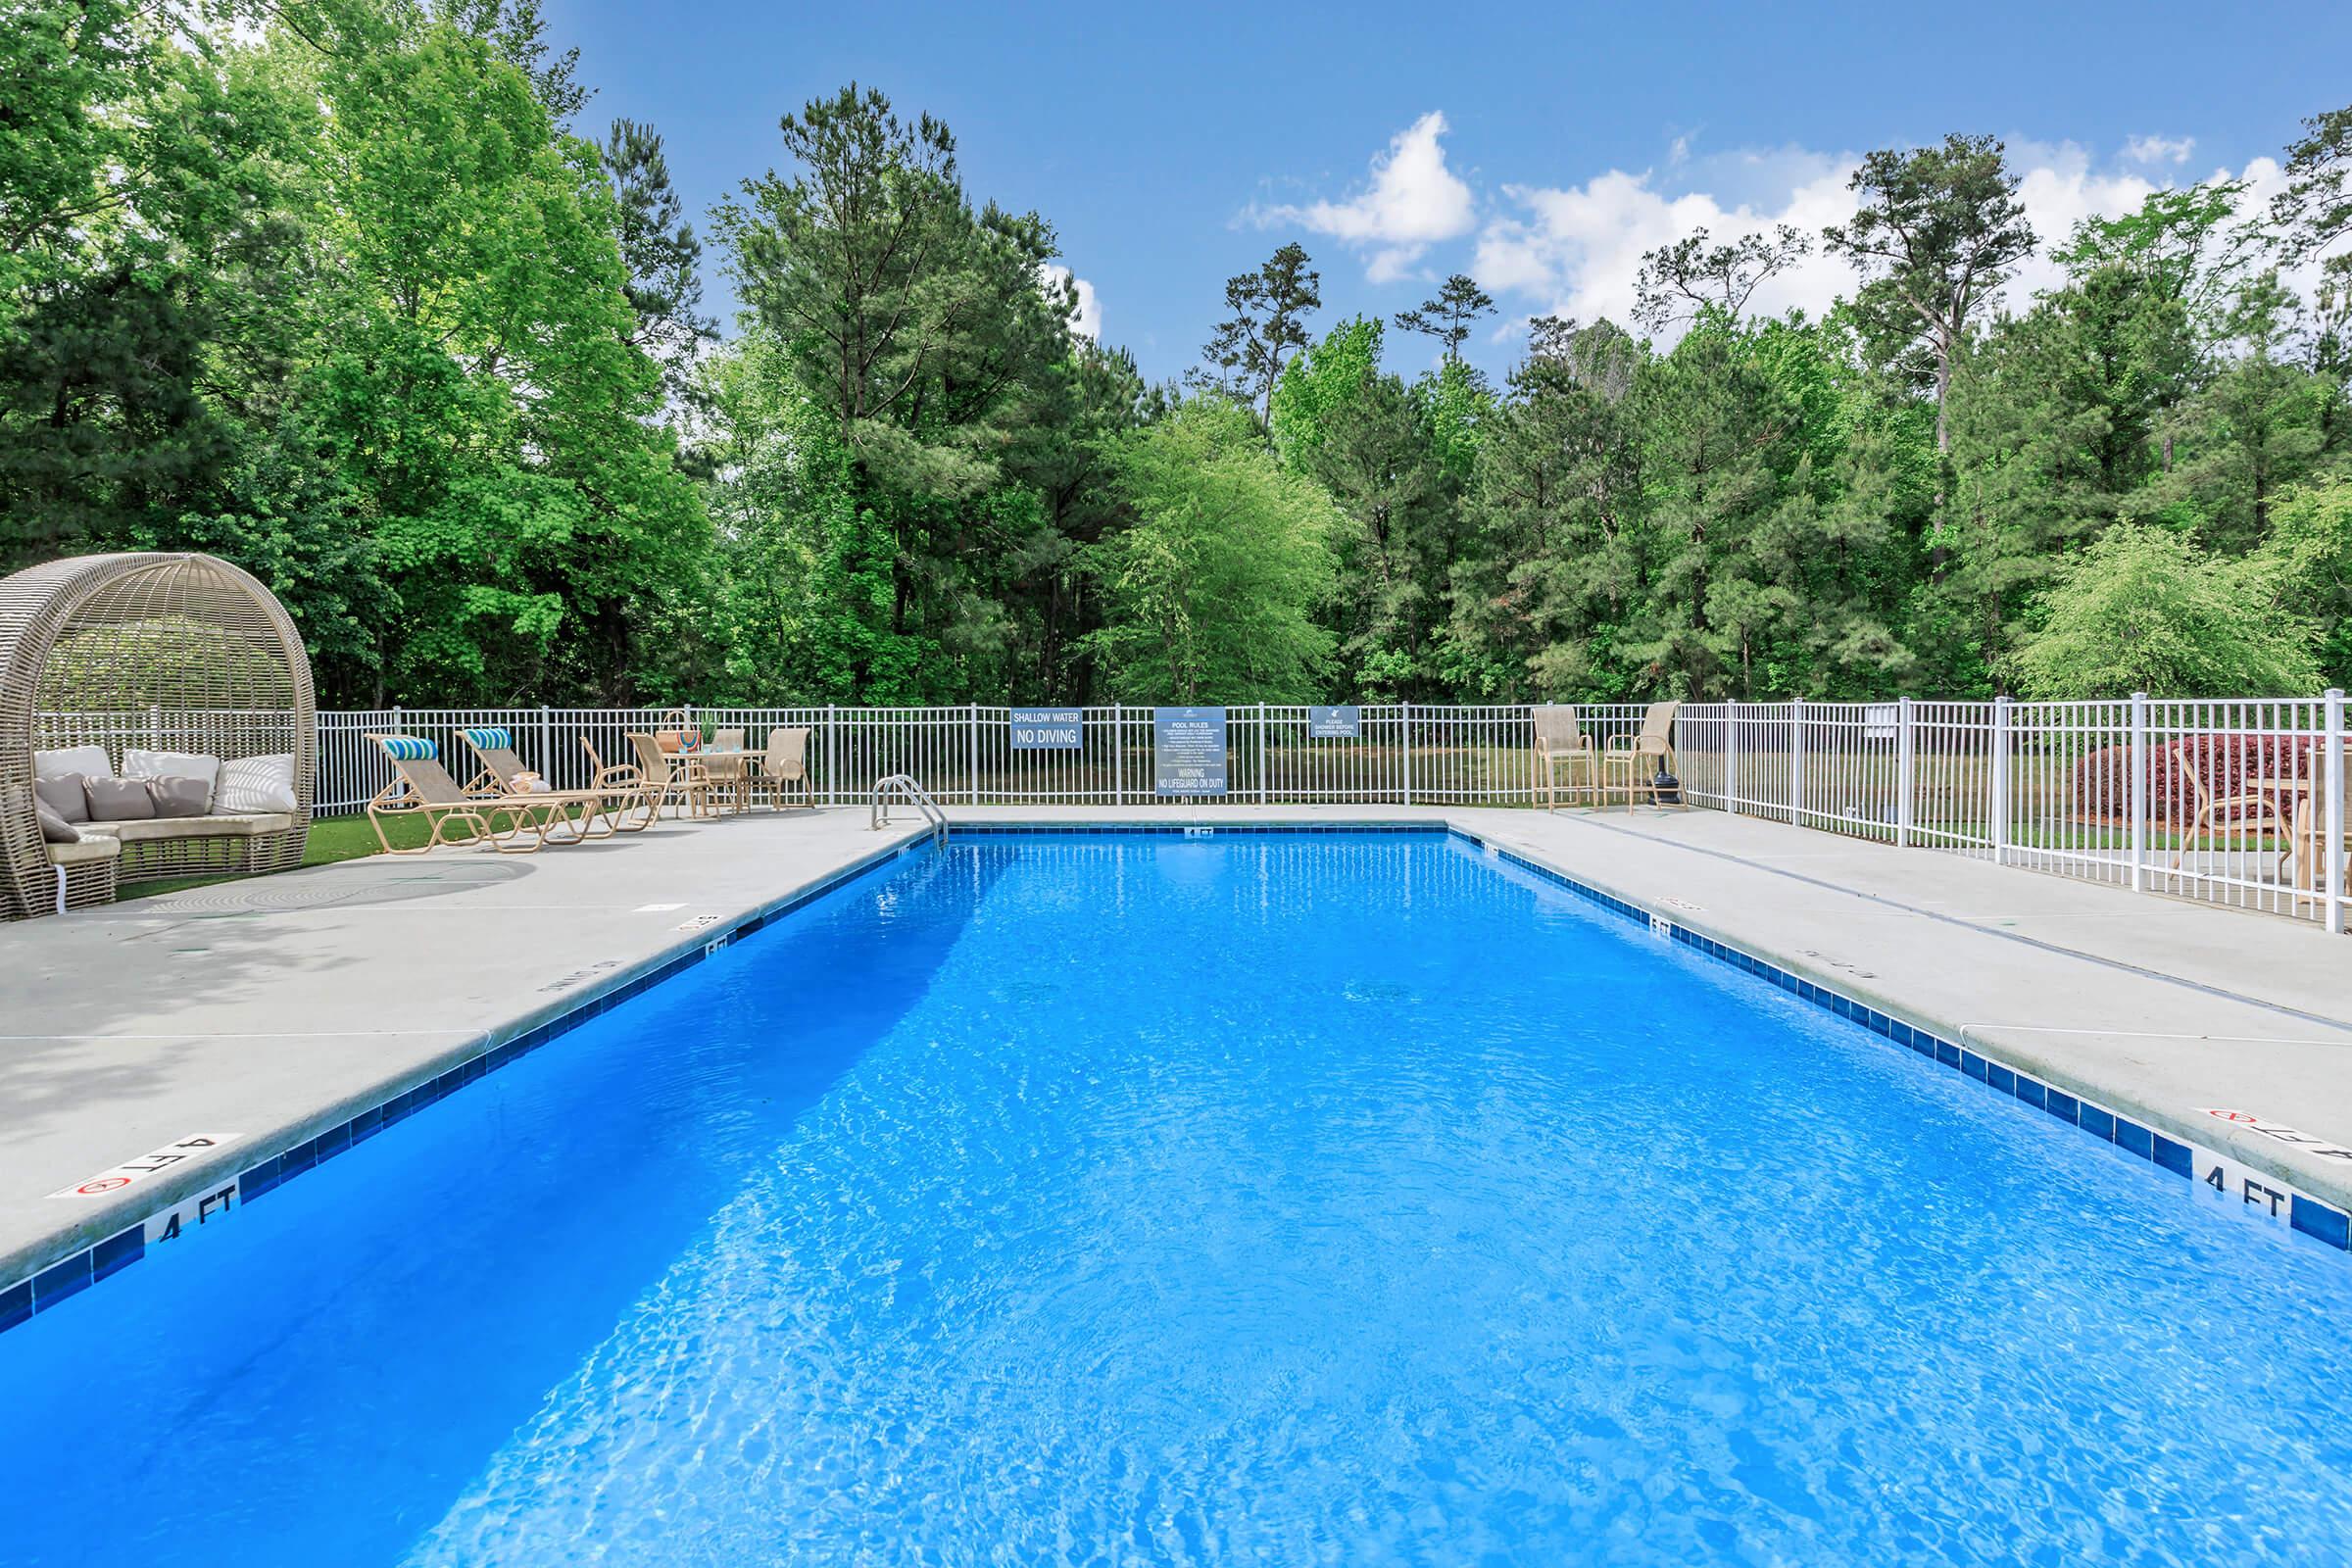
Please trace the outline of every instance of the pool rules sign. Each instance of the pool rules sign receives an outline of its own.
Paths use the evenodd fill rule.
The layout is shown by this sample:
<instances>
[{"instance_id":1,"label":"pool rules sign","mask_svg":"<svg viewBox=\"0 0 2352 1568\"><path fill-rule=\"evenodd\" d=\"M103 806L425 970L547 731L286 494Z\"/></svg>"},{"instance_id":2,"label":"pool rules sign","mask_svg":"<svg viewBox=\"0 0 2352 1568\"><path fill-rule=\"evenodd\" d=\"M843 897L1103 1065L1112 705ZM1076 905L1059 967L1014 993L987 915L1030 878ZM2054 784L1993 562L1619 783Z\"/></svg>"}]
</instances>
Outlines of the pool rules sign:
<instances>
[{"instance_id":1,"label":"pool rules sign","mask_svg":"<svg viewBox=\"0 0 2352 1568\"><path fill-rule=\"evenodd\" d=\"M1221 707L1165 707L1153 709L1153 750L1155 792L1162 796L1197 797L1223 797L1227 792L1228 726L1226 710Z\"/></svg>"}]
</instances>

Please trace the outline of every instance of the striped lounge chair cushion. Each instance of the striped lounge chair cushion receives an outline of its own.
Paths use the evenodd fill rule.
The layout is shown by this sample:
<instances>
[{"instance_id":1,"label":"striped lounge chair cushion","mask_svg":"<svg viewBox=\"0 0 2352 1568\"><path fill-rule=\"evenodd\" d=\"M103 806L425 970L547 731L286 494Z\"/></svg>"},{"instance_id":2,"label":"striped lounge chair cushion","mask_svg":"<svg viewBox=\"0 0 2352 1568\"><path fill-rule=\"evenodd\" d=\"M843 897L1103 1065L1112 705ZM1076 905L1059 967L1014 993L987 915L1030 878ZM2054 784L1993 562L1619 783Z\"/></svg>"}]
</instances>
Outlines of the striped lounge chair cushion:
<instances>
[{"instance_id":1,"label":"striped lounge chair cushion","mask_svg":"<svg viewBox=\"0 0 2352 1568\"><path fill-rule=\"evenodd\" d=\"M388 756L397 760L430 760L437 757L437 746L432 740L412 736L384 737L382 743Z\"/></svg>"},{"instance_id":2,"label":"striped lounge chair cushion","mask_svg":"<svg viewBox=\"0 0 2352 1568\"><path fill-rule=\"evenodd\" d=\"M467 728L464 733L472 746L484 751L513 749L512 731L504 727Z\"/></svg>"}]
</instances>

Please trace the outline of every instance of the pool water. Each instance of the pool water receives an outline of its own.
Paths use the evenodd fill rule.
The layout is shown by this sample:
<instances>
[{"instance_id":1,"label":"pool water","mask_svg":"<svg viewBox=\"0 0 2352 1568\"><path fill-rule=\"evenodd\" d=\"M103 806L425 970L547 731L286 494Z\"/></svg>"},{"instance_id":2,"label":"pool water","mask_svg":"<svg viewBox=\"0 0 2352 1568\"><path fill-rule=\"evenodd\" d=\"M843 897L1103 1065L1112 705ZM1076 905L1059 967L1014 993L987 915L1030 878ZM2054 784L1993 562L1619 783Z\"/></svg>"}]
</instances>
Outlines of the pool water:
<instances>
[{"instance_id":1,"label":"pool water","mask_svg":"<svg viewBox=\"0 0 2352 1568\"><path fill-rule=\"evenodd\" d=\"M904 858L763 931L0 1339L0 1562L69 1564L2331 1564L2352 1557L2345 1260L2202 1207L2169 1175L1440 835L977 837Z\"/></svg>"}]
</instances>

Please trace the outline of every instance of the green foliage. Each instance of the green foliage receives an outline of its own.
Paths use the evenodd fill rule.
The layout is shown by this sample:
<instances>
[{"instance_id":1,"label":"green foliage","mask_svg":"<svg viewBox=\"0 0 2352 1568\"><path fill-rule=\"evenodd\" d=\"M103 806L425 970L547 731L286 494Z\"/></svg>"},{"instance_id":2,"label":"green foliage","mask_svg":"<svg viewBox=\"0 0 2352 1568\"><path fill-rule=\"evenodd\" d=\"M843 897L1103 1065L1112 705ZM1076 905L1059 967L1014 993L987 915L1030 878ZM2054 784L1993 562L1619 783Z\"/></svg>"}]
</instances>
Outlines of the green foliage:
<instances>
[{"instance_id":1,"label":"green foliage","mask_svg":"<svg viewBox=\"0 0 2352 1568\"><path fill-rule=\"evenodd\" d=\"M2157 527L2126 523L2112 528L2061 571L2036 604L2037 626L2020 644L2012 662L2020 683L2031 696L2054 700L2103 698L2140 691L2162 698L2309 692L2318 676L2306 624L2280 606L2275 574L2263 561L2217 559L2186 539Z\"/></svg>"},{"instance_id":2,"label":"green foliage","mask_svg":"<svg viewBox=\"0 0 2352 1568\"><path fill-rule=\"evenodd\" d=\"M1321 696L1333 648L1332 636L1311 615L1332 585L1331 538L1340 526L1329 500L1312 481L1283 469L1259 440L1250 412L1211 393L1192 400L1124 443L1119 466L1135 521L1089 549L1089 564L1107 600L1103 624L1087 638L1112 697L1131 703L1302 702Z\"/></svg>"},{"instance_id":3,"label":"green foliage","mask_svg":"<svg viewBox=\"0 0 2352 1568\"><path fill-rule=\"evenodd\" d=\"M1327 424L1340 409L1352 401L1378 370L1383 347L1383 327L1379 318L1359 316L1336 325L1326 336L1284 364L1270 402L1269 426L1274 445L1287 462L1297 462L1323 440Z\"/></svg>"},{"instance_id":4,"label":"green foliage","mask_svg":"<svg viewBox=\"0 0 2352 1568\"><path fill-rule=\"evenodd\" d=\"M2282 609L2310 627L2324 680L2330 687L2352 687L2352 473L2338 472L2334 476L2281 496L2273 515L2273 530L2258 559L2267 581L2275 586Z\"/></svg>"},{"instance_id":5,"label":"green foliage","mask_svg":"<svg viewBox=\"0 0 2352 1568\"><path fill-rule=\"evenodd\" d=\"M617 120L600 144L572 133L588 92L532 0L13 0L0 60L0 565L109 548L209 549L255 569L290 606L329 703L1454 699L1987 695L2011 677L2050 690L2214 689L2352 678L2352 109L2310 119L2267 215L2230 180L2152 193L2135 212L2085 220L2053 252L2064 280L2030 299L1998 292L2033 244L1999 142L1964 135L1861 161L1858 216L1824 238L1855 270L1853 292L1819 319L1758 316L1752 302L1808 248L1797 232L1687 235L1643 257L1638 338L1613 322L1543 319L1499 385L1461 358L1495 302L1464 273L1393 322L1436 346L1395 374L1377 316L1313 331L1321 279L1297 243L1231 280L1190 403L1145 385L1129 356L1075 336L1052 225L967 190L948 126L854 84L782 118L780 170L746 181L709 224L746 310L725 343L700 313L702 248L653 127Z\"/></svg>"}]
</instances>

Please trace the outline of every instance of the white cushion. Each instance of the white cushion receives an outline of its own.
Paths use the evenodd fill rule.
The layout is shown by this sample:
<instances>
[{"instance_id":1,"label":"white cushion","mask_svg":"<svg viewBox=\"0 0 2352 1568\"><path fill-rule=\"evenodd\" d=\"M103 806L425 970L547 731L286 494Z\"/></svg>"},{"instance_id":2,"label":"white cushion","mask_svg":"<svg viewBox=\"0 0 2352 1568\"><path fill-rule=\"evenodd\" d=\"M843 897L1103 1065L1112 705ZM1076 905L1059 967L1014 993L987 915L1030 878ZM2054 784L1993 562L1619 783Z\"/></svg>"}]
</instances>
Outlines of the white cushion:
<instances>
[{"instance_id":1,"label":"white cushion","mask_svg":"<svg viewBox=\"0 0 2352 1568\"><path fill-rule=\"evenodd\" d=\"M206 790L207 808L209 811L222 764L219 759L206 755L149 751L132 748L123 752L122 777L132 779L151 779L191 777L203 780Z\"/></svg>"},{"instance_id":2,"label":"white cushion","mask_svg":"<svg viewBox=\"0 0 2352 1568\"><path fill-rule=\"evenodd\" d=\"M70 774L105 778L114 776L111 760L105 748L93 744L33 753L35 777L48 778Z\"/></svg>"},{"instance_id":3,"label":"white cushion","mask_svg":"<svg viewBox=\"0 0 2352 1568\"><path fill-rule=\"evenodd\" d=\"M220 765L211 809L218 814L291 813L298 809L294 784L294 762L290 754L231 760Z\"/></svg>"}]
</instances>

